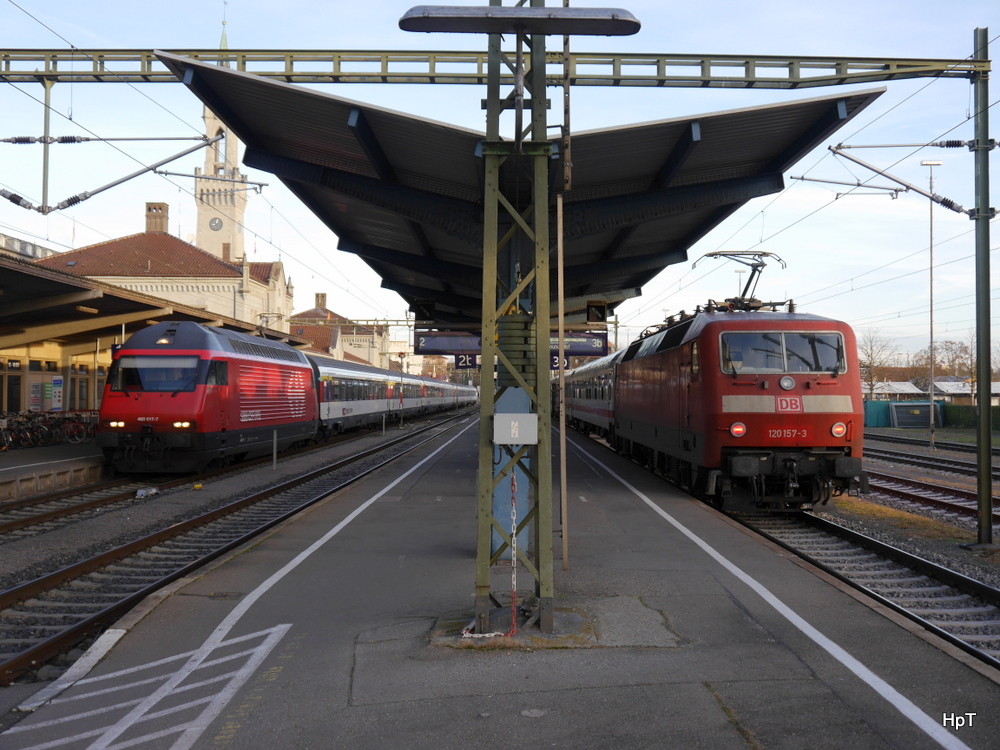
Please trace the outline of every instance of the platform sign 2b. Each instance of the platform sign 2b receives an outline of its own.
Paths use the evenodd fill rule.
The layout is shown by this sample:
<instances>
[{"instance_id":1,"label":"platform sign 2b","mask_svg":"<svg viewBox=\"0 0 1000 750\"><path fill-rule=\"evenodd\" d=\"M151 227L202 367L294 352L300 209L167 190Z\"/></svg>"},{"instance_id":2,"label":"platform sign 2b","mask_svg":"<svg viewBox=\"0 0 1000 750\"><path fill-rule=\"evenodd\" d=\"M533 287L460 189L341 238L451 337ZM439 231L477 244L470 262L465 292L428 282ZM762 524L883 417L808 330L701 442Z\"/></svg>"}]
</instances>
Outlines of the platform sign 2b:
<instances>
[{"instance_id":1,"label":"platform sign 2b","mask_svg":"<svg viewBox=\"0 0 1000 750\"><path fill-rule=\"evenodd\" d=\"M481 355L466 353L455 354L455 369L477 369L480 367Z\"/></svg>"}]
</instances>

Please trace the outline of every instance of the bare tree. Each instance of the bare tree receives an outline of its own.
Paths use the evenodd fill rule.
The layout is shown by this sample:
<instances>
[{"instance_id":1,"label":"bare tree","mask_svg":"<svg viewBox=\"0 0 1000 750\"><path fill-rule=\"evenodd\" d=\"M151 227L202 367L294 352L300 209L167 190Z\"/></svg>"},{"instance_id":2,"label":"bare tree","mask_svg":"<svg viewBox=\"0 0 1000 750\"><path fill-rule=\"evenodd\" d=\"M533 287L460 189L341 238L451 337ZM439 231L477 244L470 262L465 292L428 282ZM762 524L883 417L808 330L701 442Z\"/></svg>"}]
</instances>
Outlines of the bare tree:
<instances>
[{"instance_id":1,"label":"bare tree","mask_svg":"<svg viewBox=\"0 0 1000 750\"><path fill-rule=\"evenodd\" d=\"M970 391L974 403L977 390L977 330L973 327L968 330L965 339L962 343L960 356L956 360L957 367L956 374L964 378L970 385Z\"/></svg>"},{"instance_id":2,"label":"bare tree","mask_svg":"<svg viewBox=\"0 0 1000 750\"><path fill-rule=\"evenodd\" d=\"M875 386L878 382L885 380L886 371L892 364L898 352L896 341L883 334L881 330L876 328L865 329L858 343L858 361L862 378L869 400L873 399Z\"/></svg>"}]
</instances>

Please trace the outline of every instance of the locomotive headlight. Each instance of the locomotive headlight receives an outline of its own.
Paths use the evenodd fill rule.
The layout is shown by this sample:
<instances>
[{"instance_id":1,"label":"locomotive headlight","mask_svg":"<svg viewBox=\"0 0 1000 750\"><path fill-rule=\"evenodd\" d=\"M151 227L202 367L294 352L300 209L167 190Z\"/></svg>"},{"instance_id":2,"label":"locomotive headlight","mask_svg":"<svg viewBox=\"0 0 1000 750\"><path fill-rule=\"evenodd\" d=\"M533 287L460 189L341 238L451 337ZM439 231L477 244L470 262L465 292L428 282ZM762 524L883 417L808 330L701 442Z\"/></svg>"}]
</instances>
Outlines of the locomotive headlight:
<instances>
[{"instance_id":1,"label":"locomotive headlight","mask_svg":"<svg viewBox=\"0 0 1000 750\"><path fill-rule=\"evenodd\" d=\"M832 425L831 432L834 437L840 438L845 436L847 432L847 427L843 422L839 422Z\"/></svg>"},{"instance_id":2,"label":"locomotive headlight","mask_svg":"<svg viewBox=\"0 0 1000 750\"><path fill-rule=\"evenodd\" d=\"M730 427L730 431L731 435L738 438L742 437L747 433L747 429L744 423L738 422L734 422Z\"/></svg>"},{"instance_id":3,"label":"locomotive headlight","mask_svg":"<svg viewBox=\"0 0 1000 750\"><path fill-rule=\"evenodd\" d=\"M782 389L787 391L792 390L795 386L795 380L790 376L786 376L781 377L779 381L779 385Z\"/></svg>"},{"instance_id":4,"label":"locomotive headlight","mask_svg":"<svg viewBox=\"0 0 1000 750\"><path fill-rule=\"evenodd\" d=\"M114 428L121 428L125 427L125 421L110 421L108 424L109 427Z\"/></svg>"},{"instance_id":5,"label":"locomotive headlight","mask_svg":"<svg viewBox=\"0 0 1000 750\"><path fill-rule=\"evenodd\" d=\"M173 423L173 427L179 429L184 429L189 428L194 424L189 421L177 421Z\"/></svg>"}]
</instances>

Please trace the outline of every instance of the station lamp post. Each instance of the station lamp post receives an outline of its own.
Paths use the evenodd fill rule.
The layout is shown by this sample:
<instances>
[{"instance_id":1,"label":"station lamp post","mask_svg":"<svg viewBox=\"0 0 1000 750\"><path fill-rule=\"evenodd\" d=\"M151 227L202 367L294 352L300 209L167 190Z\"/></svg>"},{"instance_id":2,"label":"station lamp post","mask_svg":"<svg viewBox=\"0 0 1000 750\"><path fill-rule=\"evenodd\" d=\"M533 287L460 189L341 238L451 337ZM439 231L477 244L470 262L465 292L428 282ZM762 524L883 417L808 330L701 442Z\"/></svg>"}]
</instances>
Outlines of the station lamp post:
<instances>
[{"instance_id":1,"label":"station lamp post","mask_svg":"<svg viewBox=\"0 0 1000 750\"><path fill-rule=\"evenodd\" d=\"M929 312L929 399L930 403L929 410L929 446L931 450L935 450L935 403L934 398L935 390L934 317L934 230L934 222L933 218L934 210L934 193L933 170L934 166L941 166L944 162L936 160L924 160L920 164L929 168L929 192L932 196L929 202L929 294L930 301Z\"/></svg>"}]
</instances>

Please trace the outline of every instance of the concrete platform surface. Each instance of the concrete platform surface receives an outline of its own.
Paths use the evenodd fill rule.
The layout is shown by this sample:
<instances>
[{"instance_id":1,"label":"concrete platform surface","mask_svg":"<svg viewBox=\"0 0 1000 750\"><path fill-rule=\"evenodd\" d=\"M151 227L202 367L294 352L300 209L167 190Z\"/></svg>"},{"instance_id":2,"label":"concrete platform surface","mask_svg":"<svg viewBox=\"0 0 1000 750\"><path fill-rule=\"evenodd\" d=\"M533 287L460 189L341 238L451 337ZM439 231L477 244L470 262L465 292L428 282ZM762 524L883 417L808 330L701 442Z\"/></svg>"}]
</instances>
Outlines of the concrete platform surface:
<instances>
[{"instance_id":1,"label":"concrete platform surface","mask_svg":"<svg viewBox=\"0 0 1000 750\"><path fill-rule=\"evenodd\" d=\"M395 468L382 470L195 577L179 583L125 619L84 657L100 661L54 683L11 687L26 716L0 737L1 748L444 748L532 746L578 748L836 748L991 748L1000 734L1000 688L993 670L974 666L911 625L889 616L777 548L761 543L727 519L595 444L573 435L569 459L570 570L561 571L560 540L556 540L557 633L464 641L457 632L473 615L477 424L471 420ZM530 577L522 569L518 578L521 595L528 593ZM498 586L511 570L497 565Z\"/></svg>"}]
</instances>

